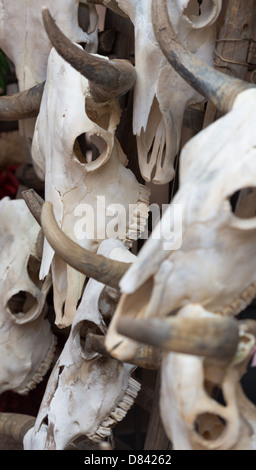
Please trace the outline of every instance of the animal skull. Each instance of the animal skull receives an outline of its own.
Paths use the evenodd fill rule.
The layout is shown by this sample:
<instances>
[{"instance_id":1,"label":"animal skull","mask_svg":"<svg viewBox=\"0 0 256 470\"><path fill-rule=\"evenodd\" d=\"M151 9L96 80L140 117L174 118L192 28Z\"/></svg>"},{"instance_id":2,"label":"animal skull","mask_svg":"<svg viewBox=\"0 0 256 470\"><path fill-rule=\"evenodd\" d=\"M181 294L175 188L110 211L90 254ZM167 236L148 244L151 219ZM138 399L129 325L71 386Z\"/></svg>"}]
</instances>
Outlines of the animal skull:
<instances>
[{"instance_id":1,"label":"animal skull","mask_svg":"<svg viewBox=\"0 0 256 470\"><path fill-rule=\"evenodd\" d=\"M142 318L163 317L186 304L196 302L213 312L221 312L227 315L235 315L247 306L255 296L256 271L254 266L256 221L254 217L247 219L240 218L231 211L230 197L240 189L254 187L256 174L255 157L255 137L254 128L256 121L254 105L256 98L256 90L252 88L239 94L230 112L191 139L182 149L180 164L180 187L173 200L149 239L142 248L136 260L121 280L120 284L123 295L109 328L106 340L106 348L121 360L127 360L133 354L132 349L116 332L116 322L123 316ZM182 208L182 227L177 235L180 239L180 248L173 252L169 244L175 228L174 211L175 204Z\"/></svg>"},{"instance_id":2,"label":"animal skull","mask_svg":"<svg viewBox=\"0 0 256 470\"><path fill-rule=\"evenodd\" d=\"M147 215L147 210L137 216L135 211L148 200L148 190L138 183L132 172L125 168L127 159L114 135L120 116L120 109L116 99L106 103L95 103L91 97L88 80L62 59L53 48L49 57L47 79L32 144L32 158L45 180L45 199L53 203L56 220L66 234L85 248L96 251L100 241L106 237L106 224L111 221L115 224L119 222L118 238L130 245L143 228ZM40 275L42 279L48 272L52 262L52 272L56 318L56 323L60 328L71 324L83 287L84 277L57 257L49 244L45 241ZM79 148L78 137L85 133L89 135L99 150L99 157L94 161L87 161ZM75 230L78 219L82 214L81 210L85 210L83 204L90 209L88 222L88 212L86 216L86 232L77 238ZM105 212L99 215L101 201L110 209L105 220ZM123 224L120 218L119 206L127 216ZM98 227L95 227L96 217L99 222ZM133 203L133 210L128 211ZM100 239L98 233L102 234Z\"/></svg>"},{"instance_id":3,"label":"animal skull","mask_svg":"<svg viewBox=\"0 0 256 470\"><path fill-rule=\"evenodd\" d=\"M41 11L43 6L49 6L55 17L62 28L70 39L79 43L85 43L88 51L93 52L97 51L97 28L98 20L96 11L93 5L89 6L90 11L88 32L84 32L78 23L79 3L73 0L60 1L44 0L36 0L32 2L25 0L20 0L18 7L16 2L8 0L0 0L0 40L1 48L14 65L20 91L28 89L45 80L49 53L51 48L51 44L46 34L43 24ZM26 130L25 134L32 138L35 120L35 118L28 122L23 122Z\"/></svg>"},{"instance_id":4,"label":"animal skull","mask_svg":"<svg viewBox=\"0 0 256 470\"><path fill-rule=\"evenodd\" d=\"M175 157L179 151L184 112L187 106L205 99L182 79L174 70L164 56L155 38L151 18L151 0L118 0L119 6L130 18L134 25L135 31L135 63L137 75L134 94L133 132L137 137L138 155L141 174L146 181L152 181L157 184L163 184L172 180L174 173L173 165ZM175 29L181 41L189 50L209 64L212 64L216 34L215 23L221 10L222 0L203 0L201 7L201 12L199 16L199 3L195 0L168 0L168 10Z\"/></svg>"},{"instance_id":5,"label":"animal skull","mask_svg":"<svg viewBox=\"0 0 256 470\"><path fill-rule=\"evenodd\" d=\"M24 450L61 450L78 437L84 435L93 441L98 442L111 434L111 428L118 422L122 420L132 405L141 386L130 376L134 367L120 362L110 357L104 357L90 348L87 335L91 332L105 334L107 327L104 319L99 310L99 301L104 285L90 278L72 324L70 335L48 381L46 390L36 421L34 428L30 429L24 439ZM125 262L131 262L136 258L117 240L108 240L102 242L98 252L113 259L119 259Z\"/></svg>"},{"instance_id":6,"label":"animal skull","mask_svg":"<svg viewBox=\"0 0 256 470\"><path fill-rule=\"evenodd\" d=\"M50 323L45 317L47 309L46 302L46 296L51 285L50 275L46 276L44 283L38 279L42 246L42 236L40 228L29 211L23 200L11 200L5 196L0 203L0 217L1 221L0 232L1 253L0 272L0 297L1 301L0 310L0 355L2 359L0 371L0 394L9 389L22 395L26 394L40 382L49 368L53 358L56 340L51 331Z\"/></svg>"},{"instance_id":7,"label":"animal skull","mask_svg":"<svg viewBox=\"0 0 256 470\"><path fill-rule=\"evenodd\" d=\"M240 379L245 372L255 344L255 337L241 327L240 332L240 339L236 354L231 362L225 365L209 363L203 356L197 357L192 355L164 352L162 361L161 376L160 412L166 432L172 442L174 450L251 450L256 448L256 408L245 396L240 383ZM178 316L184 319L204 317L213 318L217 315L208 312L199 305L188 305L179 312Z\"/></svg>"}]
</instances>

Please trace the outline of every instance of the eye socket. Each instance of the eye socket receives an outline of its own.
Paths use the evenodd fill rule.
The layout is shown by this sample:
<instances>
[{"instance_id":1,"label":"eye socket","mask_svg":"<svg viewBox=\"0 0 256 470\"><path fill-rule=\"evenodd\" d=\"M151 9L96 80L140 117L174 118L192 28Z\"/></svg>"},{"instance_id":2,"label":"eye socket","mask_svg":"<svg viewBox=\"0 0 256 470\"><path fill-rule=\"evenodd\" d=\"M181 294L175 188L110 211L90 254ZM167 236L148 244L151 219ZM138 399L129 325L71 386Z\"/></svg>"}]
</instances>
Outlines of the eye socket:
<instances>
[{"instance_id":1,"label":"eye socket","mask_svg":"<svg viewBox=\"0 0 256 470\"><path fill-rule=\"evenodd\" d=\"M229 197L229 201L232 213L238 218L243 219L253 219L256 215L256 187L247 187L236 191Z\"/></svg>"},{"instance_id":2,"label":"eye socket","mask_svg":"<svg viewBox=\"0 0 256 470\"><path fill-rule=\"evenodd\" d=\"M194 29L199 29L207 27L213 24L216 20L221 10L221 2L217 0L190 0L187 6L183 12L191 24Z\"/></svg>"},{"instance_id":3,"label":"eye socket","mask_svg":"<svg viewBox=\"0 0 256 470\"><path fill-rule=\"evenodd\" d=\"M83 133L77 137L74 143L73 150L75 156L79 161L80 163L88 165L88 167L94 166L96 161L100 164L102 154L106 147L106 143L102 137L87 133Z\"/></svg>"},{"instance_id":4,"label":"eye socket","mask_svg":"<svg viewBox=\"0 0 256 470\"><path fill-rule=\"evenodd\" d=\"M221 436L225 429L227 423L222 417L213 413L205 413L199 414L196 418L194 422L194 428L198 435L204 439L208 441L213 441L217 439Z\"/></svg>"},{"instance_id":5,"label":"eye socket","mask_svg":"<svg viewBox=\"0 0 256 470\"><path fill-rule=\"evenodd\" d=\"M87 341L87 337L89 333L90 333L102 336L103 334L101 329L95 323L88 320L83 320L78 323L74 329L74 334L73 332L75 342L79 350L80 350L81 356L85 358L85 359L89 359L95 355L95 352L91 350L90 345L88 348Z\"/></svg>"},{"instance_id":6,"label":"eye socket","mask_svg":"<svg viewBox=\"0 0 256 470\"><path fill-rule=\"evenodd\" d=\"M20 324L25 323L32 320L38 308L38 300L28 292L21 290L10 298L7 303L7 307L13 318L16 323Z\"/></svg>"}]
</instances>

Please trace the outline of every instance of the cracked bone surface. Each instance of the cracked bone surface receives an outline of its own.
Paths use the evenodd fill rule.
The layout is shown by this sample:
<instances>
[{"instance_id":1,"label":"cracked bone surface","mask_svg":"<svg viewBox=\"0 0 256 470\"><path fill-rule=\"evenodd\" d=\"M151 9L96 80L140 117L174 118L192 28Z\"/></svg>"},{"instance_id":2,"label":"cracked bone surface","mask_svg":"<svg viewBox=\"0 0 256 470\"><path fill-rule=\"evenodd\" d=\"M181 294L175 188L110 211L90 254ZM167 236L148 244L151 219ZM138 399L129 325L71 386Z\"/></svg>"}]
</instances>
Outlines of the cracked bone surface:
<instances>
[{"instance_id":1,"label":"cracked bone surface","mask_svg":"<svg viewBox=\"0 0 256 470\"><path fill-rule=\"evenodd\" d=\"M192 104L203 100L204 98L182 79L174 70L164 56L155 38L151 18L151 0L118 0L118 5L130 18L134 25L135 31L135 62L137 77L134 94L133 132L137 137L138 155L141 174L146 181L152 181L157 184L163 184L172 180L174 173L173 162L180 148L181 131L186 107ZM222 0L206 0L202 3L200 16L198 2L186 0L168 0L168 10L174 26L183 44L196 55L209 64L213 64L213 58L216 34L215 23L221 10Z\"/></svg>"},{"instance_id":2,"label":"cracked bone surface","mask_svg":"<svg viewBox=\"0 0 256 470\"><path fill-rule=\"evenodd\" d=\"M97 51L97 26L98 20L94 5L90 5L88 32L85 32L79 25L78 17L79 13L79 3L73 0L67 0L63 1L55 0L35 0L32 2L28 0L20 0L17 9L17 2L8 0L0 0L0 40L1 48L14 65L20 91L24 91L45 80L47 67L48 56L51 49L51 44L44 29L41 11L43 6L49 7L60 26L68 37L73 41L86 44L86 49L91 52ZM30 137L32 137L34 128L35 118L28 122L19 124L24 127L23 132Z\"/></svg>"},{"instance_id":3,"label":"cracked bone surface","mask_svg":"<svg viewBox=\"0 0 256 470\"><path fill-rule=\"evenodd\" d=\"M256 218L240 218L231 210L230 197L241 189L255 186L256 169L255 158L256 141L255 134L256 116L255 112L256 90L252 88L238 95L230 112L192 138L183 148L180 159L180 182L178 191L158 224L140 251L136 260L121 280L120 285L123 294L108 330L105 346L119 359L126 360L133 355L135 344L117 334L116 323L120 317L137 318L163 317L178 308L195 301L213 312L222 312L226 315L235 315L245 308L256 295L256 273L254 261L256 253L255 235L256 231ZM171 238L175 230L175 206L182 209L182 223L175 235L180 242L180 249L172 250Z\"/></svg>"},{"instance_id":4,"label":"cracked bone surface","mask_svg":"<svg viewBox=\"0 0 256 470\"><path fill-rule=\"evenodd\" d=\"M32 145L32 158L45 181L45 200L53 203L55 217L62 230L72 239L83 247L95 252L103 238L117 238L130 247L144 229L148 214L147 208L149 193L147 188L139 184L131 170L126 168L127 160L115 136L115 131L119 121L121 111L118 102L114 100L104 104L95 103L91 98L88 80L66 62L52 49L49 57L48 72L39 114L37 120ZM70 325L74 316L78 300L80 299L85 277L63 262L58 256L54 256L54 251L45 239L40 275L41 279L47 275L51 266L53 283L56 323L60 328ZM81 135L85 145L85 136L89 136L98 158L90 160L87 153L82 153L79 141ZM114 234L114 228L118 223L118 230Z\"/></svg>"},{"instance_id":5,"label":"cracked bone surface","mask_svg":"<svg viewBox=\"0 0 256 470\"><path fill-rule=\"evenodd\" d=\"M5 196L0 202L0 243L1 247L0 256L0 353L1 360L0 377L0 393L10 390L22 395L26 394L35 387L43 378L50 366L54 355L56 339L51 330L50 324L46 317L47 310L46 297L51 285L51 276L47 276L44 281L40 281L38 276L42 251L42 235L40 227L34 219L23 200L11 200Z\"/></svg>"},{"instance_id":6,"label":"cracked bone surface","mask_svg":"<svg viewBox=\"0 0 256 470\"><path fill-rule=\"evenodd\" d=\"M111 430L115 424L123 419L133 403L140 388L140 384L130 376L134 367L117 361L113 358L101 356L98 352L93 351L87 341L87 334L96 332L105 335L107 328L106 324L99 310L99 299L104 285L90 278L86 287L73 321L70 334L52 372L33 428L29 430L24 439L24 450L61 450L79 436L87 436L91 441L99 442L111 434ZM108 257L130 263L137 257L128 251L119 240L109 240L102 241L98 252Z\"/></svg>"},{"instance_id":7,"label":"cracked bone surface","mask_svg":"<svg viewBox=\"0 0 256 470\"><path fill-rule=\"evenodd\" d=\"M160 413L167 434L173 445L173 450L256 450L256 410L255 406L246 396L243 391L240 380L246 371L255 343L255 337L241 328L239 345L232 361L227 365L210 364L204 357L198 357L191 355L175 353L163 353L161 371ZM205 317L209 318L217 316L198 305L189 305L180 311L179 316L184 318L185 323L187 318Z\"/></svg>"}]
</instances>

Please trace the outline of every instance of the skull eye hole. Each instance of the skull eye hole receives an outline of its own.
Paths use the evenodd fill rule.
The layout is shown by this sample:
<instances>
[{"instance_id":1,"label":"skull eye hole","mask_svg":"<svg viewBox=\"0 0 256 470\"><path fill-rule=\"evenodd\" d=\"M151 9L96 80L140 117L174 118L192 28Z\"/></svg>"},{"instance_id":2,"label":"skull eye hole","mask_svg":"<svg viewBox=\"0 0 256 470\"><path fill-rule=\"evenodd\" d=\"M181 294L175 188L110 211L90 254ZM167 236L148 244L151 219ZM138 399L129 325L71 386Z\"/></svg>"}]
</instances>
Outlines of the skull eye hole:
<instances>
[{"instance_id":1,"label":"skull eye hole","mask_svg":"<svg viewBox=\"0 0 256 470\"><path fill-rule=\"evenodd\" d=\"M234 192L229 198L229 202L232 213L237 217L241 219L250 219L256 216L256 188L252 187L248 187Z\"/></svg>"},{"instance_id":2,"label":"skull eye hole","mask_svg":"<svg viewBox=\"0 0 256 470\"><path fill-rule=\"evenodd\" d=\"M203 0L190 0L187 6L184 10L184 15L188 17L191 20L198 16L201 16L202 12L202 8Z\"/></svg>"},{"instance_id":3,"label":"skull eye hole","mask_svg":"<svg viewBox=\"0 0 256 470\"><path fill-rule=\"evenodd\" d=\"M212 441L218 439L224 431L226 424L226 420L220 416L216 414L212 413L206 413L198 414L194 423L194 428L197 434L204 439L208 441Z\"/></svg>"},{"instance_id":4,"label":"skull eye hole","mask_svg":"<svg viewBox=\"0 0 256 470\"><path fill-rule=\"evenodd\" d=\"M82 351L86 351L87 345L86 343L88 334L91 333L98 335L102 335L102 331L100 329L96 324L92 322L87 320L84 320L79 323L78 322L75 338L77 345Z\"/></svg>"},{"instance_id":5,"label":"skull eye hole","mask_svg":"<svg viewBox=\"0 0 256 470\"><path fill-rule=\"evenodd\" d=\"M36 310L38 306L38 302L36 298L32 296L29 292L23 291L19 291L18 293L13 295L8 301L7 306L11 314L17 323L24 323L32 319Z\"/></svg>"},{"instance_id":6,"label":"skull eye hole","mask_svg":"<svg viewBox=\"0 0 256 470\"><path fill-rule=\"evenodd\" d=\"M84 164L93 165L98 161L96 165L100 164L103 159L104 162L105 157L104 152L106 149L106 143L102 137L89 133L83 133L77 137L74 143L73 150L75 156L80 163Z\"/></svg>"}]
</instances>

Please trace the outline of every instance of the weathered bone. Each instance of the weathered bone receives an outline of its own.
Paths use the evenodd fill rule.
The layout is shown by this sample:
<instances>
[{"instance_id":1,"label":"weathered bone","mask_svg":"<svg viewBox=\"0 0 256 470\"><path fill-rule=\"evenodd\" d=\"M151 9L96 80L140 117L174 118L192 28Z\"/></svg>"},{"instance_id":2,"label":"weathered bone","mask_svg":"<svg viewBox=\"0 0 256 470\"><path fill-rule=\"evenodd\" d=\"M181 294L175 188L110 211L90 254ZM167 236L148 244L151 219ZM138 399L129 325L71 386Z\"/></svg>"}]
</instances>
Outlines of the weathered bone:
<instances>
[{"instance_id":1,"label":"weathered bone","mask_svg":"<svg viewBox=\"0 0 256 470\"><path fill-rule=\"evenodd\" d=\"M111 260L103 256L92 252L83 248L65 235L56 222L53 212L53 204L45 202L42 208L41 221L44 234L57 255L69 265L86 276L118 289L120 280L131 264L119 261Z\"/></svg>"},{"instance_id":2,"label":"weathered bone","mask_svg":"<svg viewBox=\"0 0 256 470\"><path fill-rule=\"evenodd\" d=\"M167 5L167 0L161 0L157 2L152 2L152 21L156 38L162 51L175 70L196 90L210 101L221 111L225 113L231 110L238 94L245 90L252 88L254 85L239 79L234 78L213 69L199 59L189 51L184 48L175 32L174 28L169 17Z\"/></svg>"},{"instance_id":3,"label":"weathered bone","mask_svg":"<svg viewBox=\"0 0 256 470\"><path fill-rule=\"evenodd\" d=\"M247 450L255 448L256 413L255 406L245 396L239 382L246 370L255 345L255 338L241 330L238 348L232 361L228 365L218 364L209 364L206 359L190 355L164 352L161 371L161 383L160 408L162 420L167 434L173 445L174 450ZM210 316L215 317L215 315L205 311L202 307L197 308L188 306L179 313L185 322L192 315ZM223 394L223 400L217 400L213 392L217 389Z\"/></svg>"},{"instance_id":4,"label":"weathered bone","mask_svg":"<svg viewBox=\"0 0 256 470\"><path fill-rule=\"evenodd\" d=\"M46 31L53 45L60 55L73 67L90 81L90 89L93 99L97 102L105 102L123 94L130 90L134 85L136 78L135 70L131 63L125 60L108 60L97 55L92 55L79 48L68 39L61 31L55 23L48 9L45 6L42 11L43 19Z\"/></svg>"},{"instance_id":5,"label":"weathered bone","mask_svg":"<svg viewBox=\"0 0 256 470\"><path fill-rule=\"evenodd\" d=\"M204 100L203 96L196 91L177 74L162 52L157 42L154 34L151 16L151 6L159 2L148 0L118 0L119 7L128 14L135 27L135 64L137 77L134 89L133 132L137 138L138 155L141 174L146 181L152 181L156 184L164 184L173 179L175 173L174 168L174 160L180 149L181 134L185 109L192 104ZM205 0L201 7L201 15L197 16L199 8L196 1L182 0L168 0L168 10L174 24L175 30L183 44L194 54L210 65L213 65L214 50L216 35L216 21L221 10L222 0Z\"/></svg>"},{"instance_id":6,"label":"weathered bone","mask_svg":"<svg viewBox=\"0 0 256 470\"><path fill-rule=\"evenodd\" d=\"M127 15L120 9L116 0L82 0L81 4L82 3L98 5L101 5L107 8L108 8L119 15L125 17L127 17Z\"/></svg>"},{"instance_id":7,"label":"weathered bone","mask_svg":"<svg viewBox=\"0 0 256 470\"><path fill-rule=\"evenodd\" d=\"M80 304L76 312L72 325L70 335L52 372L37 416L34 428L30 429L24 439L24 450L59 450L63 449L78 436L85 435L92 441L99 442L111 434L111 430L115 424L123 419L134 402L140 388L140 384L130 376L134 366L123 364L110 357L102 356L93 350L87 341L89 332L105 334L107 327L98 309L98 298L104 286L96 281L89 280ZM122 259L133 261L135 256L128 252L119 240L105 240L101 245L99 251L107 257Z\"/></svg>"},{"instance_id":8,"label":"weathered bone","mask_svg":"<svg viewBox=\"0 0 256 470\"><path fill-rule=\"evenodd\" d=\"M0 40L1 48L6 55L14 64L20 93L27 90L42 82L46 79L46 75L48 56L51 49L51 44L44 29L41 12L42 6L48 6L51 10L58 23L68 37L72 40L76 42L85 44L86 49L94 53L97 49L97 23L98 19L95 6L89 4L89 23L88 32L84 32L78 23L79 9L79 3L73 0L38 0L32 3L28 0L19 0L19 9L17 10L15 1L9 0L0 0L0 15L1 19L0 30ZM35 119L31 118L20 122L19 125L21 133L28 137L32 138L34 130ZM16 118L22 118L22 116Z\"/></svg>"},{"instance_id":9,"label":"weathered bone","mask_svg":"<svg viewBox=\"0 0 256 470\"><path fill-rule=\"evenodd\" d=\"M46 317L47 312L46 297L51 286L51 278L49 274L43 282L39 281L40 258L42 254L42 246L41 229L30 213L23 200L10 200L4 197L0 203L0 216L1 220L0 233L1 254L0 273L0 355L2 359L0 370L0 393L11 390L22 395L26 394L38 384L43 378L51 365L55 351L56 339L51 330L50 324Z\"/></svg>"},{"instance_id":10,"label":"weathered bone","mask_svg":"<svg viewBox=\"0 0 256 470\"><path fill-rule=\"evenodd\" d=\"M148 204L149 192L147 188L139 184L131 170L125 168L127 160L115 136L115 129L119 122L121 110L117 100L102 104L93 102L90 92L88 80L68 64L53 48L49 57L48 73L39 114L36 125L32 145L32 158L38 173L45 182L45 200L53 204L55 218L62 231L76 243L94 253L102 239L116 236L128 246L132 245L133 241L138 238L143 231L148 215ZM65 263L54 251L49 242L45 239L40 275L42 279L51 269L53 280L54 304L57 324L61 327L70 325L83 289L85 275ZM90 161L87 154L83 155L79 146L79 136L89 135L99 154L98 158ZM84 225L83 210L87 216L85 226L78 236L76 230L78 219L76 209L82 210L81 221ZM119 223L116 235L108 235L107 230L108 224L115 225ZM101 217L97 214L102 206L104 212ZM61 178L59 171L62 167ZM103 198L104 207L101 202Z\"/></svg>"}]
</instances>

